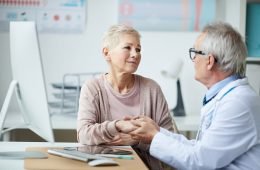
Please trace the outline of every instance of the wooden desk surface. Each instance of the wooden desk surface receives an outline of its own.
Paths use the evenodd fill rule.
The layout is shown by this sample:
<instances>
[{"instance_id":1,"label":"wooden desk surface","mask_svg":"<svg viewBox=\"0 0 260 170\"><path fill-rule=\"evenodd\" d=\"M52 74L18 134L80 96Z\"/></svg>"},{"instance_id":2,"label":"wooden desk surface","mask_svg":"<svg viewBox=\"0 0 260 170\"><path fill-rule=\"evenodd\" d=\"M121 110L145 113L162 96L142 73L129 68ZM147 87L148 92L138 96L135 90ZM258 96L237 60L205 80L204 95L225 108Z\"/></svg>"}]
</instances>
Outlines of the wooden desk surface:
<instances>
[{"instance_id":1,"label":"wooden desk surface","mask_svg":"<svg viewBox=\"0 0 260 170\"><path fill-rule=\"evenodd\" d=\"M89 166L86 162L75 160L49 154L48 155L48 159L26 159L24 164L24 168L28 170L32 170L31 169L35 170L39 169L52 170L70 170L74 169L81 170L95 170L99 169L110 170L149 170L135 152L133 152L134 159L132 160L118 159L113 159L120 164L118 165L120 166L107 166L93 167ZM28 151L40 151L46 153L48 148L44 147L32 147L25 149ZM127 148L132 151L133 151L131 148Z\"/></svg>"},{"instance_id":2,"label":"wooden desk surface","mask_svg":"<svg viewBox=\"0 0 260 170\"><path fill-rule=\"evenodd\" d=\"M61 169L61 167L56 167L58 163L63 169L68 170L68 169L72 170L71 165L77 164L78 168L73 169L86 169L95 170L102 169L109 170L113 169L118 170L149 170L134 151L134 159L132 160L115 159L119 164L119 166L103 167L91 167L86 163L75 160L71 160L67 158L64 158L52 155L48 155L50 159L33 159L35 160L29 159L25 160L19 159L13 160L15 159L6 159L0 160L0 169L10 169L15 170L26 169L30 170L31 169L46 169L50 168L54 170L53 166L55 165L56 169ZM48 151L45 149L50 148L70 147L83 146L78 143L63 143L57 142L59 143L41 142L0 142L0 150L4 152L13 151L37 150L39 150L44 152ZM130 147L125 147L130 149ZM52 163L55 162L55 164Z\"/></svg>"}]
</instances>

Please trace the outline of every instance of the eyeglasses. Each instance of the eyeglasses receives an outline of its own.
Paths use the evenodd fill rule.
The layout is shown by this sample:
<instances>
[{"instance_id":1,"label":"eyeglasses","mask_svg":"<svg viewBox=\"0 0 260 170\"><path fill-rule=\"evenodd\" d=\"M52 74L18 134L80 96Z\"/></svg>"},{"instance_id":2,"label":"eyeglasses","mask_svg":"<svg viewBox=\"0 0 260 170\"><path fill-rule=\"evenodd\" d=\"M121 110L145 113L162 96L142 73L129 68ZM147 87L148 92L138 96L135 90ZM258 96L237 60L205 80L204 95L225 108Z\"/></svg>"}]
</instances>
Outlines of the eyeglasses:
<instances>
[{"instance_id":1,"label":"eyeglasses","mask_svg":"<svg viewBox=\"0 0 260 170\"><path fill-rule=\"evenodd\" d=\"M190 58L193 62L194 58L195 60L196 54L205 55L207 54L202 51L196 50L194 49L196 48L190 48L189 51Z\"/></svg>"}]
</instances>

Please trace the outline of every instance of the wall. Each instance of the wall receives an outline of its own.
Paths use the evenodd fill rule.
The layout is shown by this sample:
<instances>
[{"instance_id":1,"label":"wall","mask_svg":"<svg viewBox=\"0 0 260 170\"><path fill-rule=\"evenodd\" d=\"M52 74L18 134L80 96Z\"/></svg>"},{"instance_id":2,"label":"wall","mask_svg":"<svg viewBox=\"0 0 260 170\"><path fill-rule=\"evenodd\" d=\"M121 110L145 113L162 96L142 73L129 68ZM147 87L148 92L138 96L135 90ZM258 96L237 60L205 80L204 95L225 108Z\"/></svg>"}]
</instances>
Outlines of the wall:
<instances>
[{"instance_id":1,"label":"wall","mask_svg":"<svg viewBox=\"0 0 260 170\"><path fill-rule=\"evenodd\" d=\"M94 72L99 71L103 72L108 68L101 54L101 39L104 31L111 25L117 23L117 5L116 0L88 0L87 13L87 23L86 30L81 34L40 34L39 36L44 68L46 77L49 96L51 96L51 88L50 83L54 82L61 81L63 74L68 73ZM166 78L161 75L161 70L166 67L177 57L181 58L184 62L181 74L182 87L186 111L190 114L198 114L201 103L201 99L205 90L202 86L193 79L194 72L192 63L189 59L188 53L188 49L193 46L193 43L199 33L193 32L141 32L142 36L142 53L143 57L138 72L143 75L154 79L160 84L171 108L175 107L176 101L176 91L173 79ZM231 23L240 30L244 36L244 16L245 0L229 0L228 2L224 0L217 0L217 13L218 19L225 20ZM2 105L11 79L11 73L9 47L9 33L0 33L0 106ZM11 104L11 110L16 110L16 104ZM233 16L239 16L239 20L232 20Z\"/></svg>"},{"instance_id":2,"label":"wall","mask_svg":"<svg viewBox=\"0 0 260 170\"><path fill-rule=\"evenodd\" d=\"M101 53L101 38L104 31L112 24L116 23L116 1L112 0L107 1L99 0L89 0L87 8L87 21L86 30L81 34L40 34L39 38L42 55L43 64L45 72L46 80L48 91L52 90L51 89L50 83L60 81L62 80L62 76L66 73L91 72L92 71L102 71L106 70L106 64L103 60ZM0 89L0 107L2 104L10 82L11 82L11 73L9 45L9 33L0 33L0 80L1 84ZM16 110L15 104L10 107L11 110Z\"/></svg>"}]
</instances>

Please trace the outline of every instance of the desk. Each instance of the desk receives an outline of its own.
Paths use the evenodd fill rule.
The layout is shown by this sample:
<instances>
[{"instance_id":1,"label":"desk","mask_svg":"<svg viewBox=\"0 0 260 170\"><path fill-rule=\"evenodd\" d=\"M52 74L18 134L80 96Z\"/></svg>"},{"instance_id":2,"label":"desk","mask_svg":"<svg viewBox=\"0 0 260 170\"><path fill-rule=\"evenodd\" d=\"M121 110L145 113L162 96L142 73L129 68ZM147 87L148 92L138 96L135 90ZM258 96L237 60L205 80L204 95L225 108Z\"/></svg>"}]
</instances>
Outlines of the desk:
<instances>
[{"instance_id":1,"label":"desk","mask_svg":"<svg viewBox=\"0 0 260 170\"><path fill-rule=\"evenodd\" d=\"M76 115L66 114L53 114L52 116L51 114L52 128L55 130L76 130ZM6 116L6 117L3 128L8 128L13 127L17 125L21 125L24 124L24 121L20 112L8 112ZM6 141L10 141L12 131L8 132L3 135L3 140ZM16 129L27 129L26 125L18 128Z\"/></svg>"},{"instance_id":2,"label":"desk","mask_svg":"<svg viewBox=\"0 0 260 170\"><path fill-rule=\"evenodd\" d=\"M0 151L23 151L28 147L60 147L71 146L71 147L75 146L79 146L81 144L75 143L58 143L40 142L0 142ZM0 163L1 169L6 170L10 169L11 170L19 170L23 169L24 165L24 160L0 160Z\"/></svg>"},{"instance_id":3,"label":"desk","mask_svg":"<svg viewBox=\"0 0 260 170\"><path fill-rule=\"evenodd\" d=\"M199 130L200 116L198 115L187 115L185 116L175 116L173 119L175 120L178 130L183 134L189 139L195 138L195 137L192 132L197 132L198 128Z\"/></svg>"},{"instance_id":4,"label":"desk","mask_svg":"<svg viewBox=\"0 0 260 170\"><path fill-rule=\"evenodd\" d=\"M200 117L199 115L187 115L185 116L181 116L177 117L177 116L172 119L174 119L179 130L179 131L184 132L187 137L191 139L191 132L195 132L197 131L199 127ZM51 118L53 129L58 130L75 130L76 128L76 115L66 114L54 114L50 116L52 117ZM12 126L19 124L20 124L24 121L23 120L20 113L18 112L9 112L7 115L6 122L5 120L4 128L14 127ZM8 133L5 136L4 140L6 141L10 140ZM21 129L23 129L22 126Z\"/></svg>"},{"instance_id":5,"label":"desk","mask_svg":"<svg viewBox=\"0 0 260 170\"><path fill-rule=\"evenodd\" d=\"M53 129L59 130L75 130L76 128L76 115L64 114L53 114L51 117L51 118ZM197 131L198 127L199 127L200 117L199 115L188 115L184 116L174 117L175 123L176 121L177 126L180 131ZM16 112L11 112L7 114L7 116L4 127L5 128L11 127L18 124L21 124L23 121L20 113Z\"/></svg>"},{"instance_id":6,"label":"desk","mask_svg":"<svg viewBox=\"0 0 260 170\"><path fill-rule=\"evenodd\" d=\"M51 118L53 129L60 130L75 130L76 128L76 115L68 114L62 114L59 113L51 115ZM4 129L5 128L13 127L14 125L21 124L23 123L22 114L18 112L8 112L4 125ZM23 129L23 127L20 128Z\"/></svg>"},{"instance_id":7,"label":"desk","mask_svg":"<svg viewBox=\"0 0 260 170\"><path fill-rule=\"evenodd\" d=\"M249 64L251 64L260 65L260 58L258 57L247 57L246 59L246 63Z\"/></svg>"},{"instance_id":8,"label":"desk","mask_svg":"<svg viewBox=\"0 0 260 170\"><path fill-rule=\"evenodd\" d=\"M188 115L184 116L176 116L172 118L176 121L177 127L179 130L180 131L189 132L193 131L197 131L199 127L200 120L200 116L198 115Z\"/></svg>"},{"instance_id":9,"label":"desk","mask_svg":"<svg viewBox=\"0 0 260 170\"><path fill-rule=\"evenodd\" d=\"M23 151L28 147L69 147L80 146L80 144L76 143L58 143L40 142L0 142L0 150L3 151ZM4 170L9 170L7 169L16 170L20 170L24 168L24 160L0 160L0 168ZM134 167L129 167L124 166L123 161L122 163L123 160L120 160L120 166L115 167L118 169L125 169L123 170L132 169L137 169L143 170L141 169L148 170L144 164L141 160L137 155L134 156L136 156L134 160L124 160L125 161L131 161L134 163L130 164ZM96 169L109 169L105 167L104 168L98 167L100 168L93 168ZM42 167L43 169L45 168L43 167ZM66 159L68 158L63 158Z\"/></svg>"}]
</instances>

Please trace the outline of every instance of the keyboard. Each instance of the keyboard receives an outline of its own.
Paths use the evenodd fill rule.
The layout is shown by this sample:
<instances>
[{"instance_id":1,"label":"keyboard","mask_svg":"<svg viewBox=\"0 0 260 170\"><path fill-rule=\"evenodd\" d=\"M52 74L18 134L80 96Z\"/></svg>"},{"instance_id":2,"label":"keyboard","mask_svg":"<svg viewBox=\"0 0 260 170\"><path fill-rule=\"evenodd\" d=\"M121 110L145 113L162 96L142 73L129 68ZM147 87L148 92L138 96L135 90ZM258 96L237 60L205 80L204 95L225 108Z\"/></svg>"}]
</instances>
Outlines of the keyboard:
<instances>
[{"instance_id":1,"label":"keyboard","mask_svg":"<svg viewBox=\"0 0 260 170\"><path fill-rule=\"evenodd\" d=\"M48 149L48 153L54 155L60 156L63 157L77 160L87 162L92 160L101 159L108 159L104 157L91 154L84 153L76 150L72 150L56 149Z\"/></svg>"}]
</instances>

